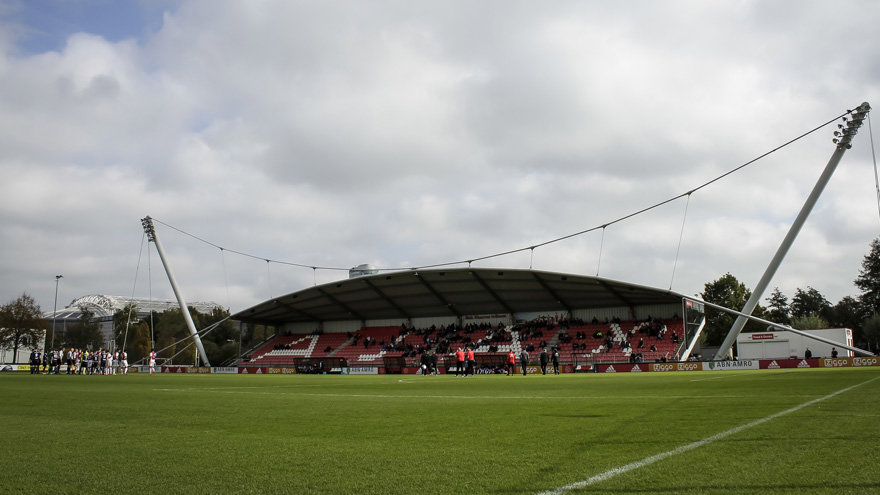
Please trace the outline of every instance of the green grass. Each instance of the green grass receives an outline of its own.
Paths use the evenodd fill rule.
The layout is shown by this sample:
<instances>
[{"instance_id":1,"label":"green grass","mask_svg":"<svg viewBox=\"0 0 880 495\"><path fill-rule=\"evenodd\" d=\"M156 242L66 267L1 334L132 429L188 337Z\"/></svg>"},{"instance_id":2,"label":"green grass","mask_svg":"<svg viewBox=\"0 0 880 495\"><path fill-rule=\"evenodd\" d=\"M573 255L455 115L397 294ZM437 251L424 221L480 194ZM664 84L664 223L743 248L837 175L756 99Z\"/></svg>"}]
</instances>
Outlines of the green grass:
<instances>
[{"instance_id":1,"label":"green grass","mask_svg":"<svg viewBox=\"0 0 880 495\"><path fill-rule=\"evenodd\" d=\"M278 376L198 375L58 376L0 375L0 434L5 448L0 460L0 493L257 493L520 494L552 490L792 408L854 385L858 387L699 447L585 487L570 493L880 493L880 369L852 369L693 373L663 373L457 378L453 376Z\"/></svg>"}]
</instances>

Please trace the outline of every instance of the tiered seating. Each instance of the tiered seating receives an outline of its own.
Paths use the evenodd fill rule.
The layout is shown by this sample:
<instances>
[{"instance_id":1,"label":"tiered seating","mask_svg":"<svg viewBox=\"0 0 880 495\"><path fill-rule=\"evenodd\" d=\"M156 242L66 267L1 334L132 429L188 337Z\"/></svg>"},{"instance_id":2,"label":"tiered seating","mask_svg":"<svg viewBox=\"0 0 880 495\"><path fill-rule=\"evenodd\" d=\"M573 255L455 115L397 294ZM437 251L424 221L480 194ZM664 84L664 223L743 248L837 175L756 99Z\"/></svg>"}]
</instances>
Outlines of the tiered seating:
<instances>
[{"instance_id":1,"label":"tiered seating","mask_svg":"<svg viewBox=\"0 0 880 495\"><path fill-rule=\"evenodd\" d=\"M531 332L507 327L508 339L490 344L498 347L497 354L505 354L512 350L518 354L526 346L533 345L532 361L537 364L541 341L545 341L549 348L558 345L561 363L569 363L590 361L603 362L629 362L630 352L642 352L644 362L656 361L666 356L670 359L674 359L677 347L672 338L674 332L681 338L683 334L683 322L679 319L663 321L666 326L665 337L661 339L638 331L643 322L630 321L606 324L584 324L567 328L556 326L540 328L531 327ZM261 366L292 366L295 358L319 358L331 356L346 359L351 366L382 366L384 357L396 357L405 354L402 350L383 351L382 344L402 344L416 349L426 347L425 337L436 339L447 332L426 332L412 331L400 338L401 326L363 327L357 333L360 337L355 344L347 333L299 334L276 337L252 354L251 364ZM488 329L472 329L469 333L459 330L460 336L469 338L471 342L479 342L487 337ZM626 332L633 329L636 333L631 340L632 349L620 349L620 343L626 339ZM615 343L611 351L605 350L604 335L611 335ZM476 349L477 354L489 354L489 341L480 344ZM573 344L585 345L587 350L573 350ZM644 339L645 347L641 349L636 348L640 339ZM459 346L460 342L451 342L450 347L453 351ZM585 340L576 338L577 333L586 334ZM592 337L598 331L602 332L603 338ZM566 336L571 337L571 343L562 343ZM410 357L407 362L417 362L418 357ZM364 347L367 337L371 338L369 346ZM649 350L652 343L657 351ZM503 331L496 328L490 331L496 332Z\"/></svg>"},{"instance_id":2,"label":"tiered seating","mask_svg":"<svg viewBox=\"0 0 880 495\"><path fill-rule=\"evenodd\" d=\"M622 362L629 361L632 352L641 352L643 361L647 362L658 361L665 357L670 360L674 359L678 344L674 343L672 337L673 332L677 333L681 338L683 325L681 320L669 320L660 322L666 326L666 331L663 338L652 336L648 333L640 332L643 322L626 322L609 324L607 330L613 335L614 347L609 351L605 349L604 339L590 339L597 345L593 347L588 343L588 354L592 354L593 360L599 362ZM626 338L626 333L630 330L635 330L634 335L630 341L631 349L623 349L619 346ZM645 344L643 348L638 348L639 339L643 339ZM649 350L653 344L656 351Z\"/></svg>"},{"instance_id":3,"label":"tiered seating","mask_svg":"<svg viewBox=\"0 0 880 495\"><path fill-rule=\"evenodd\" d=\"M350 338L346 333L326 333L319 336L313 351L310 357L325 357L332 354L341 346L347 342ZM330 350L326 351L329 346Z\"/></svg>"},{"instance_id":4,"label":"tiered seating","mask_svg":"<svg viewBox=\"0 0 880 495\"><path fill-rule=\"evenodd\" d=\"M319 337L318 335L293 335L291 336L283 336L273 340L270 344L272 344L272 350L257 356L251 360L251 364L271 366L276 365L288 365L293 364L293 358L311 357ZM279 350L280 345L285 347Z\"/></svg>"},{"instance_id":5,"label":"tiered seating","mask_svg":"<svg viewBox=\"0 0 880 495\"><path fill-rule=\"evenodd\" d=\"M400 356L404 353L400 351L383 351L380 342L391 343L393 338L398 337L401 331L401 326L392 326L390 327L367 327L363 328L357 332L361 337L356 344L351 344L344 347L337 352L334 357L345 358L351 366L366 365L383 365L382 358L386 356ZM371 337L371 344L367 347L363 346L367 337Z\"/></svg>"}]
</instances>

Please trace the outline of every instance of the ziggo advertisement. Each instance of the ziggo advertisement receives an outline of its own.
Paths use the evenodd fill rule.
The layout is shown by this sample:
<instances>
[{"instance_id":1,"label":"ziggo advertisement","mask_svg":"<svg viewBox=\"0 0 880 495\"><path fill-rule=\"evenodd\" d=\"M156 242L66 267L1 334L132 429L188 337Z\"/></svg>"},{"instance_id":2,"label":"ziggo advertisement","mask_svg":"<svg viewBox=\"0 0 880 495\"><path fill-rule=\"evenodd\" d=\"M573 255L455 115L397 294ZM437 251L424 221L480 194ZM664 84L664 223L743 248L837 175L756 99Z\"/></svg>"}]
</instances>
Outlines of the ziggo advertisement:
<instances>
[{"instance_id":1,"label":"ziggo advertisement","mask_svg":"<svg viewBox=\"0 0 880 495\"><path fill-rule=\"evenodd\" d=\"M636 363L638 364L627 363L597 364L597 373L633 372L710 371L721 371L759 369L825 368L880 366L880 357L873 356L871 357L813 358L809 359L781 359L705 362Z\"/></svg>"}]
</instances>

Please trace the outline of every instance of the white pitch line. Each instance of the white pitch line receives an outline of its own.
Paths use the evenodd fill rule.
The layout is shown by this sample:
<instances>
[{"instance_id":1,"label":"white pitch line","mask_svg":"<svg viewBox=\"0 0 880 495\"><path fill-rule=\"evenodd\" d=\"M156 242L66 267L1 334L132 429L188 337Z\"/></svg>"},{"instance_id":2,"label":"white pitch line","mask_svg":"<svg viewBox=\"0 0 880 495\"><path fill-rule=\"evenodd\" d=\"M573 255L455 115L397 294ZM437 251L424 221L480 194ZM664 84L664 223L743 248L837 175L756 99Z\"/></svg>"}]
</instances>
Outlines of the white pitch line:
<instances>
[{"instance_id":1,"label":"white pitch line","mask_svg":"<svg viewBox=\"0 0 880 495\"><path fill-rule=\"evenodd\" d=\"M867 383L880 379L880 377L874 378L848 387L788 409L731 429L674 449L664 452L618 467L609 470L584 480L539 493L539 495L560 495L569 491L585 487L614 477L620 474L646 466L675 455L683 453L714 442L721 439L777 418L800 410L809 406L849 391Z\"/></svg>"},{"instance_id":2,"label":"white pitch line","mask_svg":"<svg viewBox=\"0 0 880 495\"><path fill-rule=\"evenodd\" d=\"M718 379L730 376L738 376L743 374L739 373L726 371L724 372L718 372L723 374L716 376L705 378L692 379L689 381L694 382L705 381Z\"/></svg>"},{"instance_id":3,"label":"white pitch line","mask_svg":"<svg viewBox=\"0 0 880 495\"><path fill-rule=\"evenodd\" d=\"M346 393L310 393L287 389L265 388L261 390L243 390L243 386L230 389L214 388L157 388L152 390L164 392L199 392L229 394L247 394L280 396L284 395L318 397L365 398L392 399L464 399L487 400L674 400L697 399L746 399L757 398L752 395L647 395L603 396L590 395L576 396L497 396L475 395L403 394L368 394ZM777 395L773 398L804 398L815 397L815 395L793 395L781 396Z\"/></svg>"}]
</instances>

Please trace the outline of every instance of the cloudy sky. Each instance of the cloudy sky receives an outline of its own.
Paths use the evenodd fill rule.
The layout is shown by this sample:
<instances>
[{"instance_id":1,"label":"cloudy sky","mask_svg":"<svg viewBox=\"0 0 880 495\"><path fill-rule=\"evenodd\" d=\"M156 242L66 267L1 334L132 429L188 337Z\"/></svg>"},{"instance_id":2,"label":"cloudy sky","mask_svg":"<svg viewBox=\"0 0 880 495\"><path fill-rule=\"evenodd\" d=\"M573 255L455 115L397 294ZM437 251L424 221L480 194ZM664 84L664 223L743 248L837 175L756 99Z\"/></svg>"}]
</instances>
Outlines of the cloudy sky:
<instances>
[{"instance_id":1,"label":"cloudy sky","mask_svg":"<svg viewBox=\"0 0 880 495\"><path fill-rule=\"evenodd\" d=\"M309 266L348 268L365 262L380 267L408 267L470 259L529 246L597 226L683 193L867 101L880 106L880 4L874 1L581 2L457 1L223 1L0 0L0 303L29 292L46 311L54 306L55 275L62 274L57 305L87 294L173 297L153 246L144 247L140 218L151 215L187 300L211 300L238 311L267 298L348 276L345 271L299 268L240 256L199 242L169 225L231 250ZM831 125L709 187L633 219L567 241L474 264L596 275L692 294L728 271L753 288L833 151ZM772 283L791 298L796 288L813 286L833 302L859 292L852 283L880 226L868 126L864 126Z\"/></svg>"}]
</instances>

